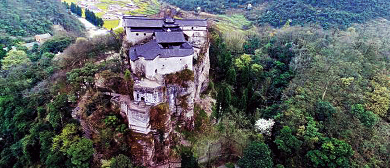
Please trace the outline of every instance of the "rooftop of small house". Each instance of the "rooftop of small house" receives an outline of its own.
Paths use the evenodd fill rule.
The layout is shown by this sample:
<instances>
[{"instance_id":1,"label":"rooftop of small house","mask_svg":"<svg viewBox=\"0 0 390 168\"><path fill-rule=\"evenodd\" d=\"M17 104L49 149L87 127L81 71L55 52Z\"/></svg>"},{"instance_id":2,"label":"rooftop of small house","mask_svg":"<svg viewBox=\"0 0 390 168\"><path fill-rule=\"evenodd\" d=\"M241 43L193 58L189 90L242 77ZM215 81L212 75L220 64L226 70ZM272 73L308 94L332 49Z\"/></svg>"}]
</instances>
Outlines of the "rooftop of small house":
<instances>
[{"instance_id":1,"label":"rooftop of small house","mask_svg":"<svg viewBox=\"0 0 390 168\"><path fill-rule=\"evenodd\" d=\"M42 39L46 39L51 37L52 36L48 33L45 34L35 35L36 40L37 38Z\"/></svg>"}]
</instances>

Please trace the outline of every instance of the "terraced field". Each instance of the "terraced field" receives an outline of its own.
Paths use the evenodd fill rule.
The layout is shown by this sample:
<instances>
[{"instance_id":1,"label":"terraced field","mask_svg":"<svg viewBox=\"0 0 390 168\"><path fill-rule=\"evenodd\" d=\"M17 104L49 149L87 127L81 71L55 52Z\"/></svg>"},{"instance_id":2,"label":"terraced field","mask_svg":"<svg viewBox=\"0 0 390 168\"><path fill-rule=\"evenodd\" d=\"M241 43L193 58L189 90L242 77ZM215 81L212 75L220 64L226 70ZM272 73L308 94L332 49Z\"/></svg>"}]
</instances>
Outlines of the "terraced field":
<instances>
[{"instance_id":1,"label":"terraced field","mask_svg":"<svg viewBox=\"0 0 390 168\"><path fill-rule=\"evenodd\" d=\"M63 2L72 3L72 2L84 8L94 9L95 13L98 17L102 17L105 22L103 26L108 29L117 27L120 22L120 17L122 14L129 15L127 14L138 15L152 15L158 13L160 8L160 3L156 0L97 0L92 2L84 0L62 0Z\"/></svg>"}]
</instances>

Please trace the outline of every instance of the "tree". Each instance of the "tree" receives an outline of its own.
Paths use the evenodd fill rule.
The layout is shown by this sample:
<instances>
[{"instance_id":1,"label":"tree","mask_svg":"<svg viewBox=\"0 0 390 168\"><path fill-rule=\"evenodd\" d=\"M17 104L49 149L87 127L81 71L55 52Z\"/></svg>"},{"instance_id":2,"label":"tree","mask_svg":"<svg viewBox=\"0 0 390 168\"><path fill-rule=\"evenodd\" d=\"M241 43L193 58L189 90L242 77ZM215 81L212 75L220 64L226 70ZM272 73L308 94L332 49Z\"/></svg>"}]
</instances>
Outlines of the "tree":
<instances>
[{"instance_id":1,"label":"tree","mask_svg":"<svg viewBox=\"0 0 390 168\"><path fill-rule=\"evenodd\" d=\"M365 110L363 105L361 104L355 104L357 105L353 105L351 109L351 113L355 115L360 121L361 123L367 127L371 127L375 125L378 121L378 116L372 112L371 111L367 111Z\"/></svg>"},{"instance_id":2,"label":"tree","mask_svg":"<svg viewBox=\"0 0 390 168\"><path fill-rule=\"evenodd\" d=\"M247 54L244 54L242 55L238 58L235 60L235 65L239 70L243 70L245 67L249 66L252 60L251 56Z\"/></svg>"},{"instance_id":3,"label":"tree","mask_svg":"<svg viewBox=\"0 0 390 168\"><path fill-rule=\"evenodd\" d=\"M231 67L227 73L227 78L226 76L227 83L229 83L231 85L235 85L236 83L236 77L237 75L234 67Z\"/></svg>"},{"instance_id":4,"label":"tree","mask_svg":"<svg viewBox=\"0 0 390 168\"><path fill-rule=\"evenodd\" d=\"M193 153L190 148L186 147L185 146L181 152L181 163L182 163L181 167L184 168L197 168L199 167L198 163L196 159L193 155Z\"/></svg>"},{"instance_id":5,"label":"tree","mask_svg":"<svg viewBox=\"0 0 390 168\"><path fill-rule=\"evenodd\" d=\"M61 132L61 134L57 135L53 138L53 142L51 150L54 151L59 151L65 153L67 152L69 148L71 148L72 145L79 141L80 138L78 134L78 127L74 124L67 124L63 129Z\"/></svg>"},{"instance_id":6,"label":"tree","mask_svg":"<svg viewBox=\"0 0 390 168\"><path fill-rule=\"evenodd\" d=\"M336 110L331 103L322 101L320 101L316 104L315 109L316 107L315 112L316 119L320 121L324 121L331 118L331 117L335 112L336 114Z\"/></svg>"},{"instance_id":7,"label":"tree","mask_svg":"<svg viewBox=\"0 0 390 168\"><path fill-rule=\"evenodd\" d=\"M374 77L374 80L370 82L372 86L374 91L366 93L368 101L365 106L369 108L367 109L382 117L386 117L388 112L390 101L390 90L388 87L388 83L384 81L388 81L390 79L385 75L381 75Z\"/></svg>"},{"instance_id":8,"label":"tree","mask_svg":"<svg viewBox=\"0 0 390 168\"><path fill-rule=\"evenodd\" d=\"M254 35L250 36L249 36L247 41L243 44L244 52L250 54L255 54L255 50L259 48L260 46L260 38L258 36Z\"/></svg>"},{"instance_id":9,"label":"tree","mask_svg":"<svg viewBox=\"0 0 390 168\"><path fill-rule=\"evenodd\" d=\"M272 168L273 166L273 162L271 156L271 152L269 148L265 143L261 142L255 142L257 141L253 142L246 148L244 152L244 156L238 161L238 165L242 168Z\"/></svg>"},{"instance_id":10,"label":"tree","mask_svg":"<svg viewBox=\"0 0 390 168\"><path fill-rule=\"evenodd\" d=\"M319 150L312 150L308 152L306 156L310 161L314 167L327 167L334 168L339 167L343 168L350 167L350 158L353 154L353 151L350 145L344 141L333 138L325 138Z\"/></svg>"},{"instance_id":11,"label":"tree","mask_svg":"<svg viewBox=\"0 0 390 168\"><path fill-rule=\"evenodd\" d=\"M308 120L307 126L304 133L304 137L305 143L307 143L309 147L314 148L314 144L318 142L319 142L319 140L323 138L323 135L317 130L319 130L316 125L316 121L311 117L307 117L307 122Z\"/></svg>"},{"instance_id":12,"label":"tree","mask_svg":"<svg viewBox=\"0 0 390 168\"><path fill-rule=\"evenodd\" d=\"M11 51L7 53L5 58L2 60L1 61L2 65L2 69L6 70L9 69L14 66L25 64L30 64L31 62L27 55L24 51L15 50L11 50Z\"/></svg>"},{"instance_id":13,"label":"tree","mask_svg":"<svg viewBox=\"0 0 390 168\"><path fill-rule=\"evenodd\" d=\"M111 159L110 168L133 168L133 166L131 162L130 158L125 155L121 154L117 155L119 156L114 157Z\"/></svg>"},{"instance_id":14,"label":"tree","mask_svg":"<svg viewBox=\"0 0 390 168\"><path fill-rule=\"evenodd\" d=\"M78 87L83 85L87 87L89 89L94 88L95 84L94 76L99 70L97 65L91 63L87 63L84 67L78 69L74 69L70 72L67 73L67 78L69 82L73 85Z\"/></svg>"},{"instance_id":15,"label":"tree","mask_svg":"<svg viewBox=\"0 0 390 168\"><path fill-rule=\"evenodd\" d=\"M87 168L89 167L89 163L92 158L94 151L93 144L92 140L87 139L85 138L81 138L79 141L71 145L70 148L68 148L66 152L70 158L73 165L79 168Z\"/></svg>"},{"instance_id":16,"label":"tree","mask_svg":"<svg viewBox=\"0 0 390 168\"><path fill-rule=\"evenodd\" d=\"M300 148L302 144L303 143L299 140L293 135L292 136L292 131L289 126L284 126L280 133L276 138L275 142L279 150L280 150L286 154L289 155L298 151Z\"/></svg>"},{"instance_id":17,"label":"tree","mask_svg":"<svg viewBox=\"0 0 390 168\"><path fill-rule=\"evenodd\" d=\"M127 91L131 100L134 100L133 92L134 82L132 78L131 73L127 68L124 75L124 79L126 82L127 87L125 88L129 91Z\"/></svg>"},{"instance_id":18,"label":"tree","mask_svg":"<svg viewBox=\"0 0 390 168\"><path fill-rule=\"evenodd\" d=\"M50 52L56 54L59 52L63 52L69 45L75 41L75 38L66 36L55 36L50 39L44 42L40 48L40 53L42 54L46 52Z\"/></svg>"}]
</instances>

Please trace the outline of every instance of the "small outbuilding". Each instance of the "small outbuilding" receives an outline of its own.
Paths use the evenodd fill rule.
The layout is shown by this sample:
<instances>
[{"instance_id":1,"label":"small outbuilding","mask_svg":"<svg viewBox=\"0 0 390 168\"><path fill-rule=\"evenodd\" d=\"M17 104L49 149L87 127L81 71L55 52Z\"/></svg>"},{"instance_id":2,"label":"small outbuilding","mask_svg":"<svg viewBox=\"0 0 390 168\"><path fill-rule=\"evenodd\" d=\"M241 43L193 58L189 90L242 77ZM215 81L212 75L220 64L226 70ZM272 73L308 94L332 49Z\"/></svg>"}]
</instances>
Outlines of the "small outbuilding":
<instances>
[{"instance_id":1,"label":"small outbuilding","mask_svg":"<svg viewBox=\"0 0 390 168\"><path fill-rule=\"evenodd\" d=\"M36 42L39 42L37 43L42 44L52 37L49 33L44 34L36 35L35 38Z\"/></svg>"}]
</instances>

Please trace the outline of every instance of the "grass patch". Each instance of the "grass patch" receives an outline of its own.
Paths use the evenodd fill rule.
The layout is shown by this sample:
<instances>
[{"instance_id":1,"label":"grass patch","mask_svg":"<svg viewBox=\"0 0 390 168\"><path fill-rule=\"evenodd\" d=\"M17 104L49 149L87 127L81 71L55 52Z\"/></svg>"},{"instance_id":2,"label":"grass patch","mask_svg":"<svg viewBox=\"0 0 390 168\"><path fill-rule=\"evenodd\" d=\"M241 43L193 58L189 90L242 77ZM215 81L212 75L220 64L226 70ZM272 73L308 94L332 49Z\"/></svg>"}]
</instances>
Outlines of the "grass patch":
<instances>
[{"instance_id":1,"label":"grass patch","mask_svg":"<svg viewBox=\"0 0 390 168\"><path fill-rule=\"evenodd\" d=\"M100 13L95 13L96 16L102 18L102 16L106 13L104 12L98 12Z\"/></svg>"},{"instance_id":2,"label":"grass patch","mask_svg":"<svg viewBox=\"0 0 390 168\"><path fill-rule=\"evenodd\" d=\"M95 5L100 9L104 10L105 12L108 8L109 4L105 3L99 3Z\"/></svg>"},{"instance_id":3,"label":"grass patch","mask_svg":"<svg viewBox=\"0 0 390 168\"><path fill-rule=\"evenodd\" d=\"M109 30L112 28L112 29L118 26L120 21L118 20L105 20L104 23L103 27Z\"/></svg>"},{"instance_id":4,"label":"grass patch","mask_svg":"<svg viewBox=\"0 0 390 168\"><path fill-rule=\"evenodd\" d=\"M250 27L251 23L251 21L247 20L244 15L240 14L236 14L228 16L226 15L218 15L218 17L217 18L219 22L216 23L217 28L222 32L228 32L232 30L232 29L238 31L244 32L243 27Z\"/></svg>"}]
</instances>

